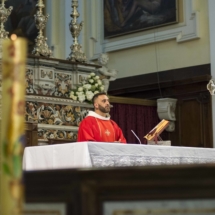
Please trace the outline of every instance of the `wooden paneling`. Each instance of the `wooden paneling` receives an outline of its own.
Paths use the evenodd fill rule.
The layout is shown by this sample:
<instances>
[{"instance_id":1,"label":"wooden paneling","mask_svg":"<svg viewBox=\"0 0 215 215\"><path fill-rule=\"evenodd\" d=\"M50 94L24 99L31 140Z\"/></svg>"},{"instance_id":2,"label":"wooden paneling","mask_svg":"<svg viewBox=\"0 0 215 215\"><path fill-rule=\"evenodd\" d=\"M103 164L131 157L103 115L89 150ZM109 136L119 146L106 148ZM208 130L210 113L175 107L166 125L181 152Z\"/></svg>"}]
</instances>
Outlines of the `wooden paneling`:
<instances>
[{"instance_id":1,"label":"wooden paneling","mask_svg":"<svg viewBox=\"0 0 215 215\"><path fill-rule=\"evenodd\" d=\"M26 146L37 146L38 144L38 136L37 134L38 132L37 127L38 129L37 124L38 123L33 123L25 122L25 128L26 142Z\"/></svg>"},{"instance_id":2,"label":"wooden paneling","mask_svg":"<svg viewBox=\"0 0 215 215\"><path fill-rule=\"evenodd\" d=\"M210 68L210 64L206 64L204 65L200 65L196 66L177 69L159 72L129 77L119 79L110 82L109 94L115 96L124 96L129 98L129 94L133 94L139 92L145 92L149 91L149 90L153 92L153 99L157 94L157 98L161 96L160 93L160 89L165 88L177 86L181 86L185 84L189 84L203 81L202 76L205 80L204 76L211 76ZM150 99L150 92L147 97L143 95L135 98L139 98ZM132 95L130 97L134 97L136 96Z\"/></svg>"},{"instance_id":3,"label":"wooden paneling","mask_svg":"<svg viewBox=\"0 0 215 215\"><path fill-rule=\"evenodd\" d=\"M109 96L110 101L111 103L126 104L142 105L147 106L157 106L157 102L154 100L138 99L134 98L120 97Z\"/></svg>"},{"instance_id":4,"label":"wooden paneling","mask_svg":"<svg viewBox=\"0 0 215 215\"><path fill-rule=\"evenodd\" d=\"M111 84L109 95L155 100L159 98L173 98L178 99L176 111L176 127L174 132L166 132L161 136L172 141L172 145L177 146L202 147L213 147L212 128L212 122L211 97L206 87L207 84L211 78L210 71L210 64L203 65L156 73L143 75L120 79L117 80Z\"/></svg>"},{"instance_id":5,"label":"wooden paneling","mask_svg":"<svg viewBox=\"0 0 215 215\"><path fill-rule=\"evenodd\" d=\"M201 143L202 138L201 125L201 117L202 119L201 107L195 99L189 99L191 100L186 100L186 101L179 104L179 108L180 114L178 119L180 122L180 127L181 145L184 146L199 146L203 143Z\"/></svg>"},{"instance_id":6,"label":"wooden paneling","mask_svg":"<svg viewBox=\"0 0 215 215\"><path fill-rule=\"evenodd\" d=\"M177 105L176 114L177 121L176 122L176 131L172 133L168 133L173 145L179 146L200 147L213 147L212 138L212 125L211 102L210 98L206 93L207 99L203 100L199 99L200 98L195 96L188 98L179 98Z\"/></svg>"},{"instance_id":7,"label":"wooden paneling","mask_svg":"<svg viewBox=\"0 0 215 215\"><path fill-rule=\"evenodd\" d=\"M29 203L61 202L67 204L67 215L103 215L103 207L105 202L142 201L146 202L150 201L193 200L202 200L215 199L215 164L207 164L205 165L188 165L158 166L119 168L78 169L43 171L32 171L24 173L25 189L26 201ZM185 214L178 212L174 211L174 214ZM200 212L197 214L212 214L208 213ZM131 212L126 214L136 214ZM181 209L187 206L185 204Z\"/></svg>"}]
</instances>

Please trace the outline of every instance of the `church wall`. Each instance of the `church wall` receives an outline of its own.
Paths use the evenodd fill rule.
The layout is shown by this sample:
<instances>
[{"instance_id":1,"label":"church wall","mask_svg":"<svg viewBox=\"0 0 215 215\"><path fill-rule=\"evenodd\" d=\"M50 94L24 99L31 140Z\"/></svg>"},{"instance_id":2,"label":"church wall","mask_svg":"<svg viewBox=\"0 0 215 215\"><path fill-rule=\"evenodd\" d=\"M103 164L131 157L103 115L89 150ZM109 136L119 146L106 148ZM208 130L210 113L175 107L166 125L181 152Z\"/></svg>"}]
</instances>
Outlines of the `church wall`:
<instances>
[{"instance_id":1,"label":"church wall","mask_svg":"<svg viewBox=\"0 0 215 215\"><path fill-rule=\"evenodd\" d=\"M199 0L194 4L195 10L200 11L199 18L199 27L200 39L188 41L181 43L177 43L176 39L147 45L144 45L128 49L121 50L109 53L110 56L109 67L119 70L119 74L118 77L120 78L150 73L161 71L169 70L197 65L206 64L210 62L209 45L209 38L208 15L208 6L207 1L203 0Z\"/></svg>"},{"instance_id":2,"label":"church wall","mask_svg":"<svg viewBox=\"0 0 215 215\"><path fill-rule=\"evenodd\" d=\"M101 20L98 19L98 14L102 14L100 1L96 0L79 0L79 6L78 10L80 14L79 21L84 21L84 26L79 39L87 56L89 60L97 61L98 53L105 52L109 53L110 60L108 64L109 68L114 68L119 71L118 78L133 76L142 74L153 73L159 71L163 71L192 66L206 64L210 63L209 44L208 10L208 0L187 0L192 2L192 11L198 13L198 18L194 17L195 13L191 13L188 20L197 19L198 31L200 39L193 39L183 42L177 42L178 38L174 38L169 40L164 40L160 42L136 46L134 47L111 51L105 51L109 49L102 46L97 45L102 42L102 29ZM70 52L70 46L72 43L72 38L68 26L71 19L70 16L72 9L70 0L62 1L60 4L51 0L47 0L47 11L51 16L47 28L47 35L49 38L49 45L54 47L54 57L63 59L67 58ZM179 19L180 25L186 18L187 14L184 13L187 6L187 1L179 1L179 5L180 15ZM157 33L167 29L175 28L173 24L172 26L163 27L143 32L145 37L149 32L156 40ZM132 39L136 34L131 34L125 37Z\"/></svg>"},{"instance_id":3,"label":"church wall","mask_svg":"<svg viewBox=\"0 0 215 215\"><path fill-rule=\"evenodd\" d=\"M49 19L47 23L46 31L46 35L48 39L47 43L51 48L53 52L53 56L54 58L65 59L67 58L70 52L70 47L72 44L72 38L71 34L69 30L69 23L71 20L70 13L71 15L71 1L67 0L60 1L46 0L46 11L49 15Z\"/></svg>"},{"instance_id":4,"label":"church wall","mask_svg":"<svg viewBox=\"0 0 215 215\"><path fill-rule=\"evenodd\" d=\"M113 68L119 71L117 80L111 83L115 84L115 89L110 87L109 95L143 98L148 98L155 99L160 96L177 98L179 106L178 112L179 116L186 116L189 112L189 107L192 107L192 115L188 115L198 120L194 122L191 119L191 124L187 124L186 128L181 127L180 123L184 118L178 117L178 124L175 132L169 137L175 145L180 145L186 143L198 147L212 147L212 137L211 128L203 125L211 125L211 121L210 98L205 86L210 78L210 71L207 69L199 71L204 65L209 66L210 62L210 47L209 34L208 11L208 0L179 0L180 23L146 31L104 40L102 32L102 19L101 0L79 0L79 11L81 15L79 22L84 20L84 26L79 40L89 60L96 62L100 53L107 52L110 58L108 66L111 70ZM65 44L64 56L58 51L55 53L62 58L69 56L68 48L72 43L72 38L68 30L67 24L71 19L69 16L72 10L70 0L64 0L64 17L68 17L65 26L67 32L64 32ZM193 124L195 125L192 129L197 130L202 129L197 138L198 141L189 142L190 136L185 132L184 139L181 139L181 132L188 131ZM146 83L149 75L155 76L150 83ZM190 76L187 78L186 69L190 70ZM199 80L200 75L204 79L200 85ZM178 87L176 81L176 76L179 77ZM196 122L203 118L207 121ZM192 83L195 77L197 83ZM136 77L138 81L131 81ZM176 86L180 92L177 94ZM207 98L200 101L202 97ZM116 90L115 94L110 93ZM55 16L60 16L57 12ZM142 78L144 83L140 83ZM158 80L162 84L157 84ZM120 85L116 86L119 81ZM149 41L147 43L147 36ZM166 80L168 82L165 86ZM183 83L187 84L185 87Z\"/></svg>"},{"instance_id":5,"label":"church wall","mask_svg":"<svg viewBox=\"0 0 215 215\"><path fill-rule=\"evenodd\" d=\"M48 43L49 47L51 47L53 51L53 56L54 58L63 59L67 59L71 51L70 47L73 43L73 39L69 28L69 24L71 20L71 16L72 9L71 4L72 0L62 0L60 1L46 0L46 12L50 15L46 28L46 35L48 39ZM78 17L78 22L84 21L85 23L84 12L85 14L84 5L84 1L86 0L79 0L79 6L78 10L80 14L79 19ZM79 37L80 44L82 44L84 50L86 49L83 38L84 36L85 29L83 28Z\"/></svg>"}]
</instances>

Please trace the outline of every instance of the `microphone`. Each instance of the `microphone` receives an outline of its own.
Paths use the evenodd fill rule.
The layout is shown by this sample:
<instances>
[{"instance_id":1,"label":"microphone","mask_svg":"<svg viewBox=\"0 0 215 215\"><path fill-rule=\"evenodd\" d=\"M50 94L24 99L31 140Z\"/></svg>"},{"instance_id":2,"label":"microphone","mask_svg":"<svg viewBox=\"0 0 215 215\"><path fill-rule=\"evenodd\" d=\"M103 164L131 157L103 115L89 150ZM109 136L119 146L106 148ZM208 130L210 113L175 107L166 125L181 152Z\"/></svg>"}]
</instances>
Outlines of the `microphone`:
<instances>
[{"instance_id":1,"label":"microphone","mask_svg":"<svg viewBox=\"0 0 215 215\"><path fill-rule=\"evenodd\" d=\"M140 145L141 144L142 144L139 138L132 129L131 131L138 140Z\"/></svg>"}]
</instances>

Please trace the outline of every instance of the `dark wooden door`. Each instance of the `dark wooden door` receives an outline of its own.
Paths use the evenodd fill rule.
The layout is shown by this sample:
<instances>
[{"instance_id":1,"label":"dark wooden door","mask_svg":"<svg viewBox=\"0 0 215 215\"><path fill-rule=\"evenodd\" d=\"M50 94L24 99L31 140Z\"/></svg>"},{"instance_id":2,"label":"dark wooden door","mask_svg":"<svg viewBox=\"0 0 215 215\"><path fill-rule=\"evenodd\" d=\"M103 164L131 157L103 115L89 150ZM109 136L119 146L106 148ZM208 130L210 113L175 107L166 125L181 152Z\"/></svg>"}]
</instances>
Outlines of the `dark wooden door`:
<instances>
[{"instance_id":1,"label":"dark wooden door","mask_svg":"<svg viewBox=\"0 0 215 215\"><path fill-rule=\"evenodd\" d=\"M176 113L176 128L175 132L169 134L169 138L172 142L173 145L178 146L201 147L213 147L212 126L211 98L208 92L204 92L206 93L201 93L196 95L186 96L182 98L178 98Z\"/></svg>"}]
</instances>

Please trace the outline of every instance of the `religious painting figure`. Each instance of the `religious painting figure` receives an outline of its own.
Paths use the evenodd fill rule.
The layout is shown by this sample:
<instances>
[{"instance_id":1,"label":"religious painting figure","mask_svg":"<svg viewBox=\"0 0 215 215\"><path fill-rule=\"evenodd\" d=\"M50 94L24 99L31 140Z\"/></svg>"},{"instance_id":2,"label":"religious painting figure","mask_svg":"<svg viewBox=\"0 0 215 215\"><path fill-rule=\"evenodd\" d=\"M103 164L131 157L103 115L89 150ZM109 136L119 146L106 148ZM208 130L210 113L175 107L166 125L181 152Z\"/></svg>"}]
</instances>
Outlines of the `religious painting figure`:
<instances>
[{"instance_id":1,"label":"religious painting figure","mask_svg":"<svg viewBox=\"0 0 215 215\"><path fill-rule=\"evenodd\" d=\"M131 17L135 14L137 10L141 9L144 10L149 13L152 14L159 10L159 9L161 5L161 0L153 0L149 1L141 0L135 0L134 2L133 0L132 9L131 7L128 13L124 19L123 24L122 22L121 26L127 25L126 24ZM123 7L122 9L124 10L121 10L125 13L127 8L128 7Z\"/></svg>"},{"instance_id":2,"label":"religious painting figure","mask_svg":"<svg viewBox=\"0 0 215 215\"><path fill-rule=\"evenodd\" d=\"M112 120L110 118L109 114L110 110L110 106L109 99L106 94L107 93L99 93L94 95L92 102L94 106L94 111L89 111L88 115L83 119L79 127L78 136L78 142L85 141L107 142L115 142L126 143L126 140L122 132L122 131L116 123Z\"/></svg>"},{"instance_id":3,"label":"religious painting figure","mask_svg":"<svg viewBox=\"0 0 215 215\"><path fill-rule=\"evenodd\" d=\"M39 0L8 0L4 3L6 7L13 6L13 9L10 16L5 24L5 28L9 33L9 35L14 34L18 35L19 37L23 37L27 38L29 46L28 48L29 54L32 51L35 43L35 40L38 34L38 31L35 24L34 15L36 12L36 5L38 1Z\"/></svg>"},{"instance_id":4,"label":"religious painting figure","mask_svg":"<svg viewBox=\"0 0 215 215\"><path fill-rule=\"evenodd\" d=\"M109 5L108 3L107 5L108 9L110 12L111 18L113 23L117 25L118 26L120 26L120 22L118 12L116 7L115 6L115 0L108 0Z\"/></svg>"},{"instance_id":5,"label":"religious painting figure","mask_svg":"<svg viewBox=\"0 0 215 215\"><path fill-rule=\"evenodd\" d=\"M105 38L111 37L124 34L156 27L165 25L177 22L178 18L177 4L177 0L114 0L104 0L104 34Z\"/></svg>"}]
</instances>

